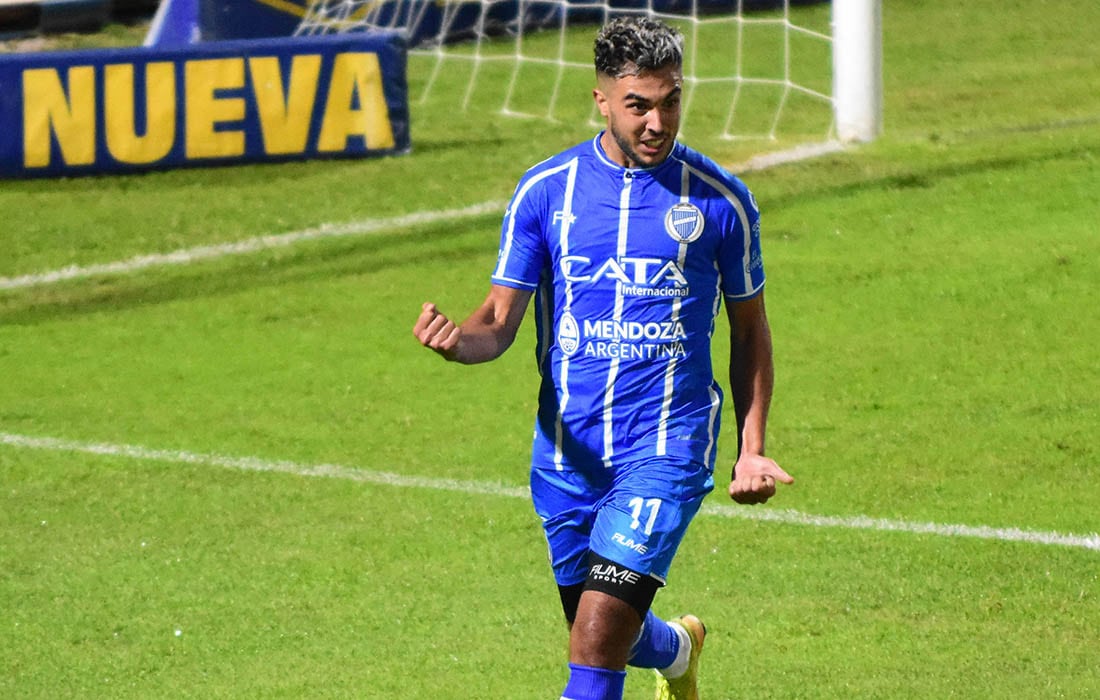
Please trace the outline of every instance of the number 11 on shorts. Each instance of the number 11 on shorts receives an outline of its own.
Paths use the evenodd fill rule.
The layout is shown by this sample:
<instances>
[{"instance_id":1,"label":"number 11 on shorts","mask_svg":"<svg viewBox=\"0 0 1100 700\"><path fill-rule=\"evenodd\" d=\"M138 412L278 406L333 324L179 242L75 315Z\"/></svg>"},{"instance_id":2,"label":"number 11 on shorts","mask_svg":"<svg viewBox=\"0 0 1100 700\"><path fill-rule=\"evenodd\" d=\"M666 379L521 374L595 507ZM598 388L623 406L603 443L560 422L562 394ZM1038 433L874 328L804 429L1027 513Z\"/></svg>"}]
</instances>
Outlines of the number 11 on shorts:
<instances>
[{"instance_id":1,"label":"number 11 on shorts","mask_svg":"<svg viewBox=\"0 0 1100 700\"><path fill-rule=\"evenodd\" d=\"M642 515L643 508L649 508L649 513L644 532L645 535L651 535L659 509L661 505L661 500L656 498L646 499L639 497L635 497L629 501L629 505L632 509L632 517L631 528L636 531L641 523L640 519Z\"/></svg>"}]
</instances>

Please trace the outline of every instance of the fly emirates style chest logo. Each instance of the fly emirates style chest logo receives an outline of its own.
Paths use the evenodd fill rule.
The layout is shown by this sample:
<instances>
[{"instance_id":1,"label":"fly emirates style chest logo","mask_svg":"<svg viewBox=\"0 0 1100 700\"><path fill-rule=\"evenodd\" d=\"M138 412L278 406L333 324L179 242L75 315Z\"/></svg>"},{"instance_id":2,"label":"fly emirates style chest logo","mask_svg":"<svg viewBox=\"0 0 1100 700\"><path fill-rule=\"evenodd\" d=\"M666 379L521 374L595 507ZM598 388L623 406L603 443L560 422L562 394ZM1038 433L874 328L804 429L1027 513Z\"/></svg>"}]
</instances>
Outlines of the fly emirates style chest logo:
<instances>
[{"instance_id":1,"label":"fly emirates style chest logo","mask_svg":"<svg viewBox=\"0 0 1100 700\"><path fill-rule=\"evenodd\" d=\"M687 336L682 322L670 320L664 321L600 318L576 318L568 310L561 314L558 325L558 345L566 355L571 356L579 352L591 357L648 360L682 357L686 354L683 343ZM653 258L611 258L599 262L582 256L565 256L561 261L561 271L567 281L576 285L614 283L623 296L675 298L687 297L689 290L686 276L676 261Z\"/></svg>"}]
</instances>

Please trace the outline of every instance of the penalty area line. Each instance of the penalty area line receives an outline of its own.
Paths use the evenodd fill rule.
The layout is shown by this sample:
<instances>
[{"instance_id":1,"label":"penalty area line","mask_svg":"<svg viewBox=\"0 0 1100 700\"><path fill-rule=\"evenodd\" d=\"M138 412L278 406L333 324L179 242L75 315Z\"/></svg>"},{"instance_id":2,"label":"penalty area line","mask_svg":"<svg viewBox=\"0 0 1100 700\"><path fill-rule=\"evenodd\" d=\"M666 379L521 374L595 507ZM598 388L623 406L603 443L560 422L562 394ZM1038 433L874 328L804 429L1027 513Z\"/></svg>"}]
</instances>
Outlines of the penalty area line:
<instances>
[{"instance_id":1,"label":"penalty area line","mask_svg":"<svg viewBox=\"0 0 1100 700\"><path fill-rule=\"evenodd\" d=\"M508 203L499 201L489 201L465 207L421 212L394 217L364 220L340 224L323 224L317 227L288 233L263 235L229 243L198 246L162 253L138 255L125 260L83 266L73 265L45 272L0 278L0 290L10 290L43 286L69 280L82 279L97 276L126 274L150 268L189 264L202 261L292 246L307 241L341 237L350 237L404 229L415 226L475 217L502 210Z\"/></svg>"},{"instance_id":2,"label":"penalty area line","mask_svg":"<svg viewBox=\"0 0 1100 700\"><path fill-rule=\"evenodd\" d=\"M86 442L0 432L0 444L15 448L117 457L137 460L187 464L256 472L284 473L298 476L332 478L402 488L417 488L456 493L514 498L529 498L529 489L494 483L433 477L419 477L332 464L311 465L290 461L173 450L163 450L133 445ZM1081 535L1023 529L907 521L856 516L843 517L814 515L788 509L760 509L717 504L703 506L701 515L808 526L972 538L1053 546L1061 546L1100 551L1100 534Z\"/></svg>"}]
</instances>

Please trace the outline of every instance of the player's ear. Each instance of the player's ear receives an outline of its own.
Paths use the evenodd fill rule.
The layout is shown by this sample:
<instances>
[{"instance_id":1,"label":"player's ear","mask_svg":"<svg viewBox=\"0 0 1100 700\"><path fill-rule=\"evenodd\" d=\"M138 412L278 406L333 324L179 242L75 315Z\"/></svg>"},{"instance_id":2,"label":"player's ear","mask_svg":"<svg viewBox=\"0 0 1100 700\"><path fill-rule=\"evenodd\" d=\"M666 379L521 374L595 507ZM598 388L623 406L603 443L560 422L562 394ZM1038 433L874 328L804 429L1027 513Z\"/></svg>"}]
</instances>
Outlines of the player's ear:
<instances>
[{"instance_id":1,"label":"player's ear","mask_svg":"<svg viewBox=\"0 0 1100 700\"><path fill-rule=\"evenodd\" d=\"M607 118L609 114L609 103L607 97L599 87L593 89L593 96L596 104L602 116Z\"/></svg>"}]
</instances>

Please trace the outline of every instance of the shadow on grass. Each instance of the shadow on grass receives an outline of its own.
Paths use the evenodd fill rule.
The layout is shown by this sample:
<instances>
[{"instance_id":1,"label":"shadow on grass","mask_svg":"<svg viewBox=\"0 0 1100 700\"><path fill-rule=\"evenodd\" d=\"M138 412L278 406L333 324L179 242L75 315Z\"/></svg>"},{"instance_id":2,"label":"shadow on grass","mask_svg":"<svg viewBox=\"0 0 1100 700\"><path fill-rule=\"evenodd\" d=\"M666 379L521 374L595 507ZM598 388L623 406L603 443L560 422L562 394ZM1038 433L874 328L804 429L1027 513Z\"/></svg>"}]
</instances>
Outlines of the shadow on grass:
<instances>
[{"instance_id":1,"label":"shadow on grass","mask_svg":"<svg viewBox=\"0 0 1100 700\"><path fill-rule=\"evenodd\" d=\"M1068 160L1093 158L1092 145L1081 144L1046 152L1035 152L969 160L943 162L927 167L918 167L905 171L870 177L861 172L852 172L853 181L829 184L820 187L789 192L770 198L768 207L779 207L812 199L848 198L868 192L897 191L931 188L947 180L979 174L1028 169L1040 164ZM831 161L841 167L843 156L831 156ZM804 167L814 167L809 163Z\"/></svg>"},{"instance_id":2,"label":"shadow on grass","mask_svg":"<svg viewBox=\"0 0 1100 700\"><path fill-rule=\"evenodd\" d=\"M340 239L336 244L312 243L293 249L270 250L257 254L234 256L182 266L173 266L127 275L105 275L99 278L61 283L47 287L0 293L0 325L32 325L101 312L117 311L189 299L210 299L267 287L292 287L298 284L367 276L398 268L415 268L436 263L443 257L450 262L488 256L495 252L497 215L491 215L463 223L462 231L478 233L454 236L448 226L421 227L400 235Z\"/></svg>"}]
</instances>

